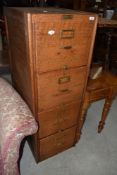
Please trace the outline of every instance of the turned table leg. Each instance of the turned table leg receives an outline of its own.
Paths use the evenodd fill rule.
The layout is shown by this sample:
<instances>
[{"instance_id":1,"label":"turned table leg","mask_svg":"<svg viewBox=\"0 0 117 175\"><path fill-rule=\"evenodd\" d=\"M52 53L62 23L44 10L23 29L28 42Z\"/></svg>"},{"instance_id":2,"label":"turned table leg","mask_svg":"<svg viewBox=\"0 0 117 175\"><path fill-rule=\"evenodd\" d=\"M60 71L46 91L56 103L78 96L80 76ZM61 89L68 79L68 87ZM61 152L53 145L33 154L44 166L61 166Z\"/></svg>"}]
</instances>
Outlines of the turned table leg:
<instances>
[{"instance_id":1,"label":"turned table leg","mask_svg":"<svg viewBox=\"0 0 117 175\"><path fill-rule=\"evenodd\" d=\"M101 117L101 121L99 122L98 129L98 133L100 133L104 127L105 122L109 111L111 105L113 101L113 100L117 94L117 86L113 86L108 93L108 97L105 99L105 103L103 109L102 116Z\"/></svg>"},{"instance_id":2,"label":"turned table leg","mask_svg":"<svg viewBox=\"0 0 117 175\"><path fill-rule=\"evenodd\" d=\"M104 127L105 122L109 111L110 107L112 103L112 100L114 99L106 99L105 102L102 114L101 119L100 123L99 121L98 129L98 133L100 133Z\"/></svg>"}]
</instances>

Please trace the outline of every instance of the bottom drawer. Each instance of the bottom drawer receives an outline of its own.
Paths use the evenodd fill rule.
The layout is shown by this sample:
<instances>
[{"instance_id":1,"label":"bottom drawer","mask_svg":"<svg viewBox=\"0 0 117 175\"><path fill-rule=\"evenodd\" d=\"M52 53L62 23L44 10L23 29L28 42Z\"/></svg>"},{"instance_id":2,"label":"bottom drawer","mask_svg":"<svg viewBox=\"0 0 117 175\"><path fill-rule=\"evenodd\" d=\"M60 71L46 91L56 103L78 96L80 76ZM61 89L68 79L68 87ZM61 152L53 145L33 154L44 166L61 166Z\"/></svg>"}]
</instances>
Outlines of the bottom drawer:
<instances>
[{"instance_id":1,"label":"bottom drawer","mask_svg":"<svg viewBox=\"0 0 117 175\"><path fill-rule=\"evenodd\" d=\"M72 128L64 130L65 131L61 131L56 134L50 136L46 138L40 140L40 160L43 160L52 156L69 148L73 146L75 141L75 139L76 127L72 127Z\"/></svg>"}]
</instances>

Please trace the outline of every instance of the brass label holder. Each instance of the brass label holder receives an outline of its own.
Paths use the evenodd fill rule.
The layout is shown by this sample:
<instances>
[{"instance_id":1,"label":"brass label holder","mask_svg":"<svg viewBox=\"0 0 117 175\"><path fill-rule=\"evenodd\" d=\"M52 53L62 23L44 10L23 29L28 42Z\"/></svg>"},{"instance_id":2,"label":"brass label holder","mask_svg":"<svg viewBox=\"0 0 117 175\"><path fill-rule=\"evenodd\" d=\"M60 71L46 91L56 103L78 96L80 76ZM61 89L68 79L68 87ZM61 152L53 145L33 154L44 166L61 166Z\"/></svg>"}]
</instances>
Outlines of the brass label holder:
<instances>
[{"instance_id":1,"label":"brass label holder","mask_svg":"<svg viewBox=\"0 0 117 175\"><path fill-rule=\"evenodd\" d=\"M66 15L62 15L62 20L68 20L73 19L73 15L69 14L64 14Z\"/></svg>"},{"instance_id":2,"label":"brass label holder","mask_svg":"<svg viewBox=\"0 0 117 175\"><path fill-rule=\"evenodd\" d=\"M58 84L61 84L70 82L70 76L63 76L65 77L60 77L58 80Z\"/></svg>"}]
</instances>

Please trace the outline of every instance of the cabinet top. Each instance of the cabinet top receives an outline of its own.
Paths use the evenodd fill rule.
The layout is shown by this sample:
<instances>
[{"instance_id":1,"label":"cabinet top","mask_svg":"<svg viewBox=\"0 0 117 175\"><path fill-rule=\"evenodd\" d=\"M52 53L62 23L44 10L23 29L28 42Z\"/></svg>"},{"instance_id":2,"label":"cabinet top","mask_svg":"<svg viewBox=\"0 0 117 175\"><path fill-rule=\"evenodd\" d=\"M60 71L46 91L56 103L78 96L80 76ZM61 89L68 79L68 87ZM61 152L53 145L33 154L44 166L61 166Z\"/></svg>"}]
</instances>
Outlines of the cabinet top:
<instances>
[{"instance_id":1,"label":"cabinet top","mask_svg":"<svg viewBox=\"0 0 117 175\"><path fill-rule=\"evenodd\" d=\"M54 14L52 13L59 14L69 14L67 13L74 14L78 14L87 15L85 14L89 15L91 14L95 15L91 12L86 12L73 10L69 9L59 8L52 8L48 7L44 8L38 7L5 7L5 11L19 11L23 13L28 13L35 14L39 13L40 14Z\"/></svg>"}]
</instances>

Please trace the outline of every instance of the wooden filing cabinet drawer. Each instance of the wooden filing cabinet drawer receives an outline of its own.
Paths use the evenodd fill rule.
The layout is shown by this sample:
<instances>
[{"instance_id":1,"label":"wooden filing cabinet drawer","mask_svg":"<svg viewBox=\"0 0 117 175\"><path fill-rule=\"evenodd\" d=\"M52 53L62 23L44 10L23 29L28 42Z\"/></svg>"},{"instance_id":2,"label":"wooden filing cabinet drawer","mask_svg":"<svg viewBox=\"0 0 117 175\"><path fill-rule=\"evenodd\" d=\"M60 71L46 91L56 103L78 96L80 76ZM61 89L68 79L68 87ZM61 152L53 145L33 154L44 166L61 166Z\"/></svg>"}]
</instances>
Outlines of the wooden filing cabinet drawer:
<instances>
[{"instance_id":1,"label":"wooden filing cabinet drawer","mask_svg":"<svg viewBox=\"0 0 117 175\"><path fill-rule=\"evenodd\" d=\"M38 114L39 122L39 137L42 138L47 137L47 136L55 133L59 131L60 130L66 130L64 129L69 128L77 124L79 112L80 105L80 101L79 101L68 104L62 104L57 107L46 112L45 111Z\"/></svg>"},{"instance_id":2,"label":"wooden filing cabinet drawer","mask_svg":"<svg viewBox=\"0 0 117 175\"><path fill-rule=\"evenodd\" d=\"M56 31L55 35L56 33L58 34L61 29L65 29L69 27L73 28L77 30L78 28L80 31L81 32L86 32L88 28L88 32L89 31L94 27L95 19L96 15L93 14L92 16L94 16L94 20L91 20L89 19L91 15L86 15L88 16L81 14L82 15L77 15L73 14L71 15L71 19L69 18L70 19L66 19L63 17L67 17L69 16L70 18L70 14L64 14L58 15L56 14L52 15L54 14L47 15L49 14L34 15L33 13L32 17L33 21L33 25L35 22L34 30L35 28L36 35L41 34L47 34L48 32L48 30L50 30L54 29Z\"/></svg>"},{"instance_id":3,"label":"wooden filing cabinet drawer","mask_svg":"<svg viewBox=\"0 0 117 175\"><path fill-rule=\"evenodd\" d=\"M61 69L62 69L67 65L68 68L72 68L74 67L86 65L88 60L88 54L90 54L86 51L88 48L89 44L88 42L84 44L80 45L80 44L75 45L73 41L67 42L65 42L61 41L62 42L58 45L59 46L53 47L51 45L47 47L44 46L43 48L39 47L38 48L36 51L37 51L37 55L36 59L38 70L40 73L54 70ZM82 43L79 41L77 41L77 43ZM43 58L42 60L39 58ZM85 50L86 52L83 51ZM85 39L84 41L86 41ZM42 45L44 45L43 43ZM41 49L41 53L40 51ZM83 39L82 40L83 42Z\"/></svg>"},{"instance_id":4,"label":"wooden filing cabinet drawer","mask_svg":"<svg viewBox=\"0 0 117 175\"><path fill-rule=\"evenodd\" d=\"M38 75L38 112L40 112L47 109L58 105L62 103L67 103L81 99L82 94L84 86L84 82L86 75L86 67L80 67L82 68L78 68L63 70L50 72Z\"/></svg>"},{"instance_id":5,"label":"wooden filing cabinet drawer","mask_svg":"<svg viewBox=\"0 0 117 175\"><path fill-rule=\"evenodd\" d=\"M60 132L56 134L50 136L46 138L40 140L40 160L43 160L54 155L67 149L74 145L75 135L76 131L76 127L75 127L68 129L62 132Z\"/></svg>"},{"instance_id":6,"label":"wooden filing cabinet drawer","mask_svg":"<svg viewBox=\"0 0 117 175\"><path fill-rule=\"evenodd\" d=\"M36 22L35 27L36 36L35 40L36 50L36 60L39 72L46 72L51 70L55 70L63 68L67 63L68 67L73 67L87 65L88 61L89 53L88 51L90 46L92 31L93 28L95 23L94 22L89 20L89 16L85 16L81 15L83 16L78 16L70 20L64 20L66 21L61 20L53 23L52 19L50 20L52 21L48 22L48 18L44 21L46 22L41 22L41 18L39 23ZM53 20L56 20L54 16Z\"/></svg>"}]
</instances>

